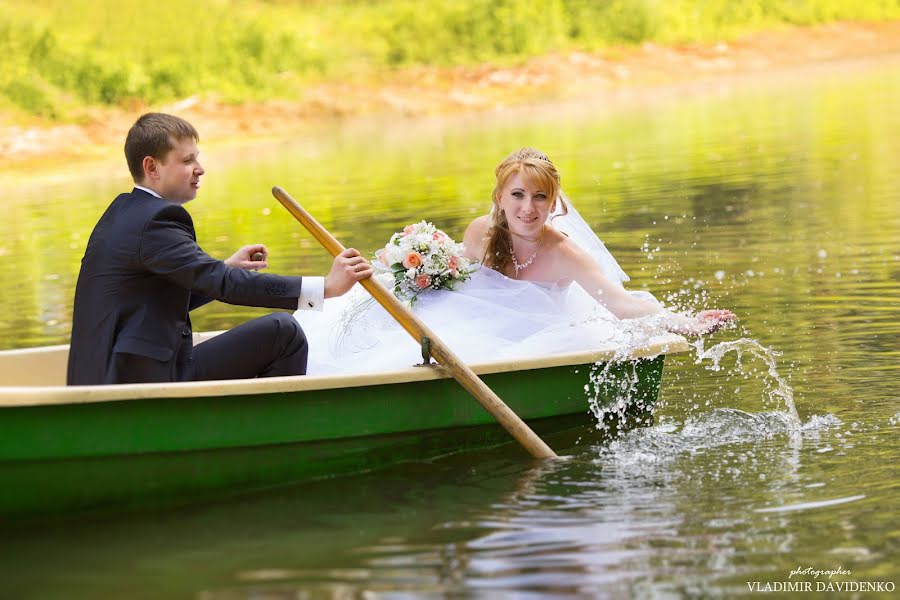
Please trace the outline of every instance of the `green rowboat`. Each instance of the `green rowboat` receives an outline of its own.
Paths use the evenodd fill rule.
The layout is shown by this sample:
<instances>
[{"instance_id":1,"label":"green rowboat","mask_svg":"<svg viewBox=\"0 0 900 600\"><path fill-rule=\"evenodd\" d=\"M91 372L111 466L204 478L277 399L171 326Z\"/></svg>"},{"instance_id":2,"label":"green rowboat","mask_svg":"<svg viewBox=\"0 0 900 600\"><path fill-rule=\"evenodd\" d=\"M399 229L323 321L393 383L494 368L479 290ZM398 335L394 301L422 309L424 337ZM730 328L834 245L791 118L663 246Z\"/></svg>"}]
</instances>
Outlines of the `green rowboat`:
<instances>
[{"instance_id":1,"label":"green rowboat","mask_svg":"<svg viewBox=\"0 0 900 600\"><path fill-rule=\"evenodd\" d=\"M0 352L0 522L32 515L87 510L119 510L152 505L182 503L229 493L378 468L391 463L423 459L510 442L511 438L473 398L438 366L409 368L371 375L314 376L206 382L69 387L64 385L68 345ZM684 338L664 335L626 360L609 365L603 384L592 381L591 373L614 357L611 351L581 352L534 359L472 365L474 371L539 435L590 421L588 398L596 396L600 405L621 400L623 382L629 382L628 400L637 416L643 418L657 398L665 354L687 350Z\"/></svg>"}]
</instances>

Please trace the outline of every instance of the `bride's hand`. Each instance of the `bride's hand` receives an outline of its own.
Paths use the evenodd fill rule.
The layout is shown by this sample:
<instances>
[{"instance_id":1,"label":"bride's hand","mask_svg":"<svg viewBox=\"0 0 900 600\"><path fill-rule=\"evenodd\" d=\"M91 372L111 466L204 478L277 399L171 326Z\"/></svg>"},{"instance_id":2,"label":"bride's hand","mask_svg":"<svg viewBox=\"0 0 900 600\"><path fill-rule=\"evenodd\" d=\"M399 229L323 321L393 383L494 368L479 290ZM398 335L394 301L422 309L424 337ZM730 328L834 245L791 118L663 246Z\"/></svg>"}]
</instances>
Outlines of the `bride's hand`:
<instances>
[{"instance_id":1,"label":"bride's hand","mask_svg":"<svg viewBox=\"0 0 900 600\"><path fill-rule=\"evenodd\" d=\"M267 268L267 262L268 252L266 248L263 244L250 244L242 247L230 257L224 261L227 266L244 270L258 271ZM262 258L254 261L255 255L260 254Z\"/></svg>"},{"instance_id":2,"label":"bride's hand","mask_svg":"<svg viewBox=\"0 0 900 600\"><path fill-rule=\"evenodd\" d=\"M725 326L736 318L735 314L729 310L723 309L704 310L696 314L694 318L696 325L695 335L699 335L710 334Z\"/></svg>"},{"instance_id":3,"label":"bride's hand","mask_svg":"<svg viewBox=\"0 0 900 600\"><path fill-rule=\"evenodd\" d=\"M672 332L682 335L692 335L697 336L710 334L725 326L737 317L730 310L714 309L702 311L692 316L668 312L666 317L667 329Z\"/></svg>"},{"instance_id":4,"label":"bride's hand","mask_svg":"<svg viewBox=\"0 0 900 600\"><path fill-rule=\"evenodd\" d=\"M325 276L324 291L324 298L330 298L343 295L358 281L369 277L373 274L373 269L366 259L362 257L358 251L352 248L348 248L335 257L330 272Z\"/></svg>"}]
</instances>

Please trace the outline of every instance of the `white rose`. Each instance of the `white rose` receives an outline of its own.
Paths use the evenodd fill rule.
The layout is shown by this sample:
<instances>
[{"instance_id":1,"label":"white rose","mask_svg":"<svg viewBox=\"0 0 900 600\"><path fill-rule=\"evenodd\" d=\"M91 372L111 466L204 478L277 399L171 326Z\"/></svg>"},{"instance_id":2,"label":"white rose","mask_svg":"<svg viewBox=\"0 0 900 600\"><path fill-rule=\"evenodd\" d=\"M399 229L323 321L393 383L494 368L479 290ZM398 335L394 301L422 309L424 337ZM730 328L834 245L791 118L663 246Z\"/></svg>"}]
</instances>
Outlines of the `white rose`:
<instances>
[{"instance_id":1,"label":"white rose","mask_svg":"<svg viewBox=\"0 0 900 600\"><path fill-rule=\"evenodd\" d=\"M392 246L387 250L387 255L388 265L392 265L399 262L402 262L405 254L402 248L398 246Z\"/></svg>"}]
</instances>

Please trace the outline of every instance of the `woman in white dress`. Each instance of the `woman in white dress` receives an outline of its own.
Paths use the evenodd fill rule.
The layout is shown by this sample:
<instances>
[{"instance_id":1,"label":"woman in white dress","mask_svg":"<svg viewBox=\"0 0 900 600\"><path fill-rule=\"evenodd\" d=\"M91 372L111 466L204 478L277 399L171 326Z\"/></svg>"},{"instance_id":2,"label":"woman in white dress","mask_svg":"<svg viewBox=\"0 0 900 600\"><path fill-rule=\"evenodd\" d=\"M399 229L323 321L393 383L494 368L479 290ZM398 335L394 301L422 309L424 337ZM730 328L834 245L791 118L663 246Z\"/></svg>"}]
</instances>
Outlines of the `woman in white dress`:
<instances>
[{"instance_id":1,"label":"woman in white dress","mask_svg":"<svg viewBox=\"0 0 900 600\"><path fill-rule=\"evenodd\" d=\"M493 195L493 206L490 214L476 218L467 229L464 240L468 257L511 278L536 282L550 282L563 287L576 283L619 319L630 319L658 314L665 311L656 301L627 292L621 284L627 278L592 231L567 233L565 222L570 210L560 189L560 177L552 162L543 154L531 148L524 148L507 157L495 170L497 182ZM687 334L710 333L734 318L734 314L726 310L707 310L694 316L670 315L671 331ZM560 220L560 227L553 227L556 220Z\"/></svg>"},{"instance_id":2,"label":"woman in white dress","mask_svg":"<svg viewBox=\"0 0 900 600\"><path fill-rule=\"evenodd\" d=\"M621 320L659 315L665 329L689 335L713 332L735 316L728 310L705 311L693 316L670 314L647 292L627 292L621 284L629 278L561 192L558 173L547 157L534 149L525 148L507 157L496 169L497 180L491 213L475 219L465 233L466 258L483 263L468 281L452 290L428 290L418 296L414 311L450 347L468 363L528 357L583 350L614 349L632 338L621 326ZM308 374L378 372L422 362L420 347L359 285L349 294L326 302L323 314L300 310L296 314L311 344Z\"/></svg>"}]
</instances>

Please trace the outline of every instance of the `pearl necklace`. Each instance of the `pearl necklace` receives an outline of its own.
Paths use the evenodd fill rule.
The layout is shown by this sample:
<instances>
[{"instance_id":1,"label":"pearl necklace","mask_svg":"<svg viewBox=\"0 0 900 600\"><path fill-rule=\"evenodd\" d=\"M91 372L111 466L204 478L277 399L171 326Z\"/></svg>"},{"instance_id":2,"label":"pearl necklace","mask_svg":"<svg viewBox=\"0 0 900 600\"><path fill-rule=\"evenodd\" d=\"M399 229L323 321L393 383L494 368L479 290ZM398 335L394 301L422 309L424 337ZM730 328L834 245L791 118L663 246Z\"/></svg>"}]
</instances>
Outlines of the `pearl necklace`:
<instances>
[{"instance_id":1,"label":"pearl necklace","mask_svg":"<svg viewBox=\"0 0 900 600\"><path fill-rule=\"evenodd\" d=\"M544 230L542 227L541 233L538 239L538 246L530 258L523 263L519 263L515 254L512 242L509 243L509 248L515 272L515 277L517 280L519 276L519 272L531 265L535 259L541 248Z\"/></svg>"}]
</instances>

